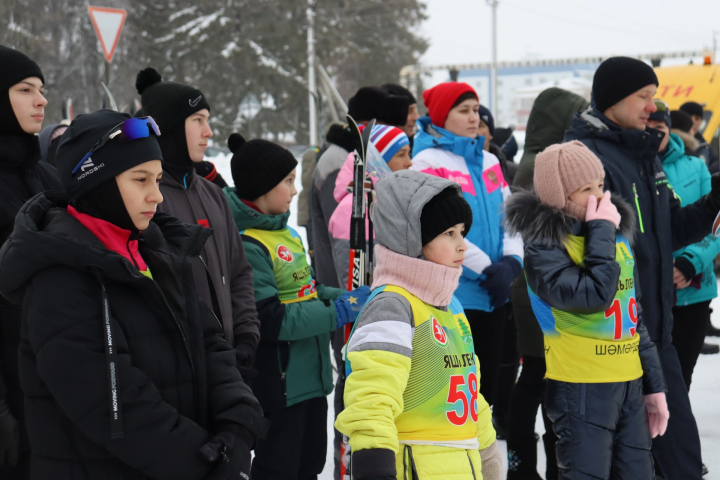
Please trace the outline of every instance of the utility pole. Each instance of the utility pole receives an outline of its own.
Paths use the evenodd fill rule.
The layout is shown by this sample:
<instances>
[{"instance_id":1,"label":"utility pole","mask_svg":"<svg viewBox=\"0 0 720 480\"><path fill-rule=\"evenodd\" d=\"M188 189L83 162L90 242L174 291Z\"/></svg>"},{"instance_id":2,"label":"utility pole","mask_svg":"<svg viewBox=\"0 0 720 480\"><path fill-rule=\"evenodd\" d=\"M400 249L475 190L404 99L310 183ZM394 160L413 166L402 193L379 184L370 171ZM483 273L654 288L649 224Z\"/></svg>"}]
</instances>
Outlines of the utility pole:
<instances>
[{"instance_id":1,"label":"utility pole","mask_svg":"<svg viewBox=\"0 0 720 480\"><path fill-rule=\"evenodd\" d=\"M307 10L308 30L308 89L309 111L309 138L310 146L314 147L318 147L317 117L316 96L315 46L314 33L314 18L315 14L313 8L316 0L308 0L309 6Z\"/></svg>"},{"instance_id":2,"label":"utility pole","mask_svg":"<svg viewBox=\"0 0 720 480\"><path fill-rule=\"evenodd\" d=\"M497 123L497 113L498 109L497 102L497 26L497 9L499 0L486 0L488 5L492 7L492 56L491 79L491 112Z\"/></svg>"}]
</instances>

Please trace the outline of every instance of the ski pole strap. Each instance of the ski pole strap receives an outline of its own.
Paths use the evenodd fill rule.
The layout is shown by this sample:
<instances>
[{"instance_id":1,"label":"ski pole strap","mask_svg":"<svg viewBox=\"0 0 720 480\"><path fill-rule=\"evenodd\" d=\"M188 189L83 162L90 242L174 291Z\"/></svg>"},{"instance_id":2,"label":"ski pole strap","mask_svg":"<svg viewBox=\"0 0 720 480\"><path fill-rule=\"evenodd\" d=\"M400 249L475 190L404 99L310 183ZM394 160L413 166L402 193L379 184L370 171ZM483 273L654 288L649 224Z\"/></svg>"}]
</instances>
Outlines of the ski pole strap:
<instances>
[{"instance_id":1,"label":"ski pole strap","mask_svg":"<svg viewBox=\"0 0 720 480\"><path fill-rule=\"evenodd\" d=\"M96 266L95 275L100 284L102 297L103 321L103 325L105 349L106 365L108 376L108 384L111 439L121 439L124 437L123 430L121 400L118 387L118 379L117 372L118 358L111 318L107 293L104 283L102 281L99 269Z\"/></svg>"}]
</instances>

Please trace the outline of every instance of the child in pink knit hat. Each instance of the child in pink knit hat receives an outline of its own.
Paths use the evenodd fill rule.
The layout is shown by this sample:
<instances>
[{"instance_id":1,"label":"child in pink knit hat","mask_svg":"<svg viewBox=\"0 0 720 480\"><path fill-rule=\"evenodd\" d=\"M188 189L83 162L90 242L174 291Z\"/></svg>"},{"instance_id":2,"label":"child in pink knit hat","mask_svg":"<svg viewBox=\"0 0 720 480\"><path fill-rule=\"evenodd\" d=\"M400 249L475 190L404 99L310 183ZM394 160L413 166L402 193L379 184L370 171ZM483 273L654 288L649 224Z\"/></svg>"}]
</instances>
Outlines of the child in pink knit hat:
<instances>
[{"instance_id":1,"label":"child in pink knit hat","mask_svg":"<svg viewBox=\"0 0 720 480\"><path fill-rule=\"evenodd\" d=\"M376 262L371 295L356 323L346 349L345 410L337 417L336 428L349 438L353 479L435 478L472 479L503 480L504 474L488 404L479 392L480 378L471 330L463 309L453 294L457 287L468 246L464 238L473 221L472 209L463 197L461 187L454 182L418 172L405 170L389 174L376 183L377 201L373 217L376 233Z\"/></svg>"},{"instance_id":2,"label":"child in pink knit hat","mask_svg":"<svg viewBox=\"0 0 720 480\"><path fill-rule=\"evenodd\" d=\"M544 334L546 367L546 408L558 441L556 448L560 478L574 478L578 475L609 479L612 471L624 478L654 479L651 438L664 434L669 416L665 396L666 386L656 347L648 335L636 297L636 272L632 246L636 225L634 211L619 197L603 191L604 170L600 161L587 147L576 141L552 146L537 155L534 174L534 192L519 192L506 201L505 216L507 230L522 235L525 246L524 267L532 307Z\"/></svg>"}]
</instances>

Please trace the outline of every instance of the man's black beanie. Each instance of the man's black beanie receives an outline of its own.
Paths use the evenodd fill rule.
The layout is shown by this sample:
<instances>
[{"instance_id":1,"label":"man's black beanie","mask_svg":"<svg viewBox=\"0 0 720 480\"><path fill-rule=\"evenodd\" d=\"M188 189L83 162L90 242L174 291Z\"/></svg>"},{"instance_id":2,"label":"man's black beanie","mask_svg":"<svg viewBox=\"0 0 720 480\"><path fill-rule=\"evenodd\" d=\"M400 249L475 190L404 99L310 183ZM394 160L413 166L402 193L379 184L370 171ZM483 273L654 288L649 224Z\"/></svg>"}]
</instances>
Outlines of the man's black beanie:
<instances>
[{"instance_id":1,"label":"man's black beanie","mask_svg":"<svg viewBox=\"0 0 720 480\"><path fill-rule=\"evenodd\" d=\"M406 124L410 102L408 98L403 95L395 95L380 87L362 87L356 93L348 102L348 114L357 122L368 121L374 118L378 123L401 127Z\"/></svg>"},{"instance_id":2,"label":"man's black beanie","mask_svg":"<svg viewBox=\"0 0 720 480\"><path fill-rule=\"evenodd\" d=\"M261 139L255 139L247 141L239 133L232 133L228 139L228 145L233 155L231 162L231 170L236 189L237 196L242 199L252 201L272 190L297 166L298 161L288 150L272 142Z\"/></svg>"},{"instance_id":3,"label":"man's black beanie","mask_svg":"<svg viewBox=\"0 0 720 480\"><path fill-rule=\"evenodd\" d=\"M702 105L696 102L687 102L680 106L679 110L691 116L697 116L703 118L703 110L704 110Z\"/></svg>"},{"instance_id":4,"label":"man's black beanie","mask_svg":"<svg viewBox=\"0 0 720 480\"><path fill-rule=\"evenodd\" d=\"M621 56L607 59L601 63L594 75L592 91L596 106L599 111L603 112L631 94L651 84L658 86L659 82L653 68L641 60Z\"/></svg>"},{"instance_id":5,"label":"man's black beanie","mask_svg":"<svg viewBox=\"0 0 720 480\"><path fill-rule=\"evenodd\" d=\"M88 114L80 115L74 119L63 135L56 154L55 165L66 192L74 199L79 198L95 187L133 167L152 160L162 160L162 153L155 134L151 133L149 137L133 140L123 143L115 139L110 139L90 157L76 173L71 173L83 158L102 137L114 127L131 118L128 114L105 109Z\"/></svg>"},{"instance_id":6,"label":"man's black beanie","mask_svg":"<svg viewBox=\"0 0 720 480\"><path fill-rule=\"evenodd\" d=\"M471 208L466 200L458 193L457 189L450 187L442 191L425 204L422 211L420 220L421 224L421 236L422 246L426 245L439 235L448 229L460 223L464 224L464 236L469 232L472 225L473 217Z\"/></svg>"},{"instance_id":7,"label":"man's black beanie","mask_svg":"<svg viewBox=\"0 0 720 480\"><path fill-rule=\"evenodd\" d=\"M23 53L13 49L0 45L0 68L2 72L0 75L0 135L8 136L13 135L26 135L20 125L10 102L9 90L12 86L29 77L38 77L44 84L45 80L40 67L32 60Z\"/></svg>"},{"instance_id":8,"label":"man's black beanie","mask_svg":"<svg viewBox=\"0 0 720 480\"><path fill-rule=\"evenodd\" d=\"M169 132L191 115L203 109L211 110L206 98L199 89L184 84L168 81L162 81L162 76L154 69L149 67L138 73L135 86L141 97L142 109L145 115L152 116L158 125L161 132Z\"/></svg>"}]
</instances>

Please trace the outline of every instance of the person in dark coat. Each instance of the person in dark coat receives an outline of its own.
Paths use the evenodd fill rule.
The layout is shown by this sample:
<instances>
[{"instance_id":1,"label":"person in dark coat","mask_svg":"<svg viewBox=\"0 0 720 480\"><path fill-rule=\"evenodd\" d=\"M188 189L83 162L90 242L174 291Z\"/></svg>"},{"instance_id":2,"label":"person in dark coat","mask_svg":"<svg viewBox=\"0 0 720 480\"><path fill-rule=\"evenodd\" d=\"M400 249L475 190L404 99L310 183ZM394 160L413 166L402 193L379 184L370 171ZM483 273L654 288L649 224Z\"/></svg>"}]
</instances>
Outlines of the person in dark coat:
<instances>
[{"instance_id":1,"label":"person in dark coat","mask_svg":"<svg viewBox=\"0 0 720 480\"><path fill-rule=\"evenodd\" d=\"M24 203L34 195L43 191L62 188L54 167L40 161L41 147L36 134L41 130L44 111L47 101L43 95L44 77L38 65L22 53L0 45L0 63L3 73L0 77L0 246L4 243L12 232L16 215ZM30 449L25 430L23 396L18 376L18 348L20 340L21 307L12 304L0 295L0 479L26 479L29 475Z\"/></svg>"},{"instance_id":2,"label":"person in dark coat","mask_svg":"<svg viewBox=\"0 0 720 480\"><path fill-rule=\"evenodd\" d=\"M508 413L508 480L536 480L540 478L537 472L537 441L534 431L538 408L542 404L545 388L544 376L546 372L543 335L531 306L525 278L521 276L513 283L511 297L517 331L518 352L522 359L522 369L513 392ZM541 92L534 102L527 124L524 151L514 181L514 189L532 189L536 155L552 144L561 143L565 131L569 126L574 114L587 108L589 104L584 98L572 92L555 87L551 87ZM550 421L543 407L542 412L545 429L542 438L547 460L545 474L546 480L556 480L558 476L555 449L557 438L552 430Z\"/></svg>"},{"instance_id":3,"label":"person in dark coat","mask_svg":"<svg viewBox=\"0 0 720 480\"><path fill-rule=\"evenodd\" d=\"M249 381L258 374L252 367L260 335L260 324L254 301L252 274L239 233L234 223L230 207L221 189L197 173L197 165L202 164L207 144L213 133L208 123L210 105L200 90L188 85L162 80L161 74L151 68L147 68L138 73L135 86L142 97L142 109L144 114L153 116L163 134L158 140L163 153L165 174L161 181L160 188L165 200L157 209L175 217L183 223L198 224L212 229L213 235L204 246L200 261L193 265L196 287L200 297L222 321L226 340L235 348L239 369L245 380Z\"/></svg>"},{"instance_id":4,"label":"person in dark coat","mask_svg":"<svg viewBox=\"0 0 720 480\"><path fill-rule=\"evenodd\" d=\"M0 293L15 302L24 304L19 362L27 415L29 440L33 448L32 479L76 480L107 478L160 479L248 478L252 446L267 428L258 402L237 371L233 349L224 339L221 323L197 297L191 269L212 231L199 226L182 224L170 216L155 212L162 199L158 186L162 171L162 157L151 118L133 120L135 137L127 128L130 115L103 110L74 119L58 149L57 164L65 190L37 194L20 209L12 235L0 251Z\"/></svg>"},{"instance_id":5,"label":"person in dark coat","mask_svg":"<svg viewBox=\"0 0 720 480\"><path fill-rule=\"evenodd\" d=\"M720 207L720 176L712 176L712 191L694 203L682 208L665 174L658 153L663 134L646 126L649 117L656 109L653 99L659 82L652 68L644 62L626 57L614 57L604 61L595 73L592 89L596 107L575 115L565 137L566 141L579 140L601 159L605 172L605 189L620 196L636 209L640 232L636 237L635 250L642 296L641 304L650 338L657 346L668 388L668 403L670 418L666 434L654 440L652 447L656 463L667 480L700 480L702 467L699 435L675 348L671 344L673 324L672 309L675 297L673 278L673 251L700 241L711 232L712 225Z\"/></svg>"},{"instance_id":6,"label":"person in dark coat","mask_svg":"<svg viewBox=\"0 0 720 480\"><path fill-rule=\"evenodd\" d=\"M537 156L534 173L534 192L519 192L510 197L505 203L507 231L520 233L525 241L525 275L533 309L544 334L547 384L545 404L558 440L556 448L559 478L568 480L580 478L653 480L655 475L651 449L652 438L663 434L667 426L668 415L663 374L656 347L647 333L637 301L640 296L633 250L637 220L629 204L603 190L604 171L599 159L579 141L549 146Z\"/></svg>"}]
</instances>

